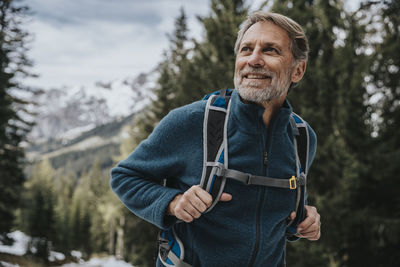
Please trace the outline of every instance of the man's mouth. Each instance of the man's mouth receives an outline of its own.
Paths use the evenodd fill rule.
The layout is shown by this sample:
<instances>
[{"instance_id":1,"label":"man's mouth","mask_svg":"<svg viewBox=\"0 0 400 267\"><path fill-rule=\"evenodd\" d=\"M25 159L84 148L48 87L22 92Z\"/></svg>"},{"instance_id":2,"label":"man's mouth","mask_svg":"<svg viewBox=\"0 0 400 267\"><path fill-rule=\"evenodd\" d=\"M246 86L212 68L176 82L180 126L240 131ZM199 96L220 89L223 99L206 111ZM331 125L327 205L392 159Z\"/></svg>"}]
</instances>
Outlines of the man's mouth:
<instances>
[{"instance_id":1,"label":"man's mouth","mask_svg":"<svg viewBox=\"0 0 400 267\"><path fill-rule=\"evenodd\" d=\"M250 79L271 79L271 76L260 74L247 74L243 76L245 77L243 78Z\"/></svg>"}]
</instances>

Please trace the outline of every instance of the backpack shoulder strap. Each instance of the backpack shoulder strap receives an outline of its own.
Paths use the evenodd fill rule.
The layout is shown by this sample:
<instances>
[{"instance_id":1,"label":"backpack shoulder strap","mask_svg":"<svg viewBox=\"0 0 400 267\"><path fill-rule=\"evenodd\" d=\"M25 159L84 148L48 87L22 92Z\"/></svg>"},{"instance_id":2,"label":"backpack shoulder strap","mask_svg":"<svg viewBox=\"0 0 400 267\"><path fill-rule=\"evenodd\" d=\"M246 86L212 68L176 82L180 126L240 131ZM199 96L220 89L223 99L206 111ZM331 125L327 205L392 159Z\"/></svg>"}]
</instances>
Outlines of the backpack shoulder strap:
<instances>
[{"instance_id":1,"label":"backpack shoulder strap","mask_svg":"<svg viewBox=\"0 0 400 267\"><path fill-rule=\"evenodd\" d=\"M296 152L299 158L301 168L300 173L302 172L305 174L309 173L308 172L308 168L309 146L309 135L308 128L306 123L300 116L293 112L292 113L290 117L290 120L295 138L296 140Z\"/></svg>"},{"instance_id":2,"label":"backpack shoulder strap","mask_svg":"<svg viewBox=\"0 0 400 267\"><path fill-rule=\"evenodd\" d=\"M224 189L226 178L216 174L217 169L215 167L222 164L225 168L228 168L228 153L227 132L227 128L230 106L230 97L233 90L223 89L207 96L206 95L207 102L204 113L203 134L203 170L200 185L202 188L211 194L213 202L206 212L210 211L218 201Z\"/></svg>"},{"instance_id":3,"label":"backpack shoulder strap","mask_svg":"<svg viewBox=\"0 0 400 267\"><path fill-rule=\"evenodd\" d=\"M306 122L298 115L293 112L290 117L290 121L294 136L294 145L296 161L296 171L298 177L303 177L305 181L307 176L308 171L309 143L309 137L308 128ZM296 218L288 223L287 228L287 232L288 236L292 236L297 233L297 225L303 221L306 215L306 212L304 208L305 204L306 184L305 182L302 186L297 188L296 209Z\"/></svg>"},{"instance_id":4,"label":"backpack shoulder strap","mask_svg":"<svg viewBox=\"0 0 400 267\"><path fill-rule=\"evenodd\" d=\"M184 248L183 244L177 235L173 225L172 228L165 230L160 231L158 235L158 257L164 266L169 267L193 267L184 261Z\"/></svg>"}]
</instances>

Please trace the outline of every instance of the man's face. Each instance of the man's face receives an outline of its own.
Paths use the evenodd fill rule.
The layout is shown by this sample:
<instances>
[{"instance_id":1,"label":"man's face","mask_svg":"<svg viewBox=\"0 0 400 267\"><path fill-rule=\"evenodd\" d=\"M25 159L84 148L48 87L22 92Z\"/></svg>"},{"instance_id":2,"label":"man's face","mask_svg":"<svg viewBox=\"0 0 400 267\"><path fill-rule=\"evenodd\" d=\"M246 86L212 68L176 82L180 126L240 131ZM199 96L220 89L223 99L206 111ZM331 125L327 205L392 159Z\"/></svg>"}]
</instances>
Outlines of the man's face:
<instances>
[{"instance_id":1,"label":"man's face","mask_svg":"<svg viewBox=\"0 0 400 267\"><path fill-rule=\"evenodd\" d=\"M270 101L281 97L285 95L292 81L297 80L292 77L293 68L293 57L290 48L290 39L287 32L283 29L271 22L263 21L252 25L246 32L243 37L236 59L235 68L234 83L237 90L241 97L245 100L261 103Z\"/></svg>"}]
</instances>

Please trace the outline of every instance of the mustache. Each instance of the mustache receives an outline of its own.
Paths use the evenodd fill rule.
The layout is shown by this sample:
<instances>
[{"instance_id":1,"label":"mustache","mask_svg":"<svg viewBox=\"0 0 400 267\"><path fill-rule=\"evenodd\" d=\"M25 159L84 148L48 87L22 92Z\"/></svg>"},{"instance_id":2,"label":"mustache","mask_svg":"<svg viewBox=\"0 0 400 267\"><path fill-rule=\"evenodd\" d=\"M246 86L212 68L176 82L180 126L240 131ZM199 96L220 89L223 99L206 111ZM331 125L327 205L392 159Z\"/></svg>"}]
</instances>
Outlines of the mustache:
<instances>
[{"instance_id":1,"label":"mustache","mask_svg":"<svg viewBox=\"0 0 400 267\"><path fill-rule=\"evenodd\" d=\"M242 76L250 74L258 74L262 75L269 76L272 78L274 76L274 72L270 71L266 69L259 68L255 68L248 66L247 66L239 72L240 76Z\"/></svg>"}]
</instances>

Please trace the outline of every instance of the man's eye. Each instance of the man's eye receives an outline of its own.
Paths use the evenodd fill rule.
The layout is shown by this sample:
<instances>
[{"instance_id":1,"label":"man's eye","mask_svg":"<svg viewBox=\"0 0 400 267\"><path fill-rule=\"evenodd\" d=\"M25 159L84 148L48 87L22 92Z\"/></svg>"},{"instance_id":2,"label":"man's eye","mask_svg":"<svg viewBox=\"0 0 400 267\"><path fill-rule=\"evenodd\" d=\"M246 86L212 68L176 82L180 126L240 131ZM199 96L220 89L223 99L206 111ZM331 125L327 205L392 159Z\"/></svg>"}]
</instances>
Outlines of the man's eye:
<instances>
[{"instance_id":1,"label":"man's eye","mask_svg":"<svg viewBox=\"0 0 400 267\"><path fill-rule=\"evenodd\" d=\"M264 49L264 52L272 52L278 54L279 54L278 50L272 47L268 47Z\"/></svg>"},{"instance_id":2,"label":"man's eye","mask_svg":"<svg viewBox=\"0 0 400 267\"><path fill-rule=\"evenodd\" d=\"M242 47L241 50L241 52L246 52L250 51L250 47Z\"/></svg>"}]
</instances>

